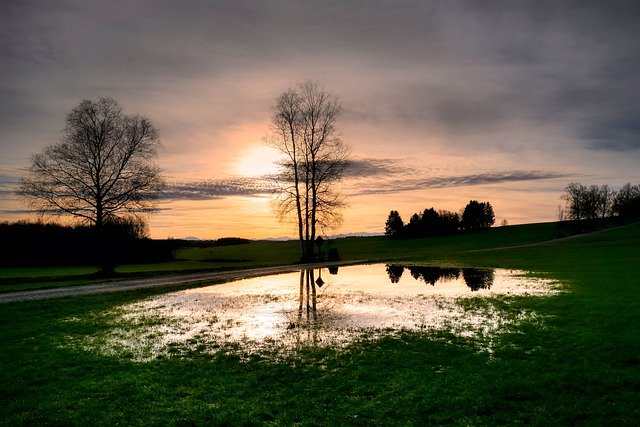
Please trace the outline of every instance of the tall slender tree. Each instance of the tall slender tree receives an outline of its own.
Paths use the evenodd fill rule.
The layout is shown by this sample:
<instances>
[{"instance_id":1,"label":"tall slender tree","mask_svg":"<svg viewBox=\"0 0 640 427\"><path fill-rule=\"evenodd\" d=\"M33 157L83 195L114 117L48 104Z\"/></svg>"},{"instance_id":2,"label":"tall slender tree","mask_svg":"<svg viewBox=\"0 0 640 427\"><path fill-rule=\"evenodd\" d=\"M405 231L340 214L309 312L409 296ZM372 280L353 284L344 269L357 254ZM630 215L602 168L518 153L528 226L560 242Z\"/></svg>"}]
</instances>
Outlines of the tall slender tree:
<instances>
[{"instance_id":1,"label":"tall slender tree","mask_svg":"<svg viewBox=\"0 0 640 427\"><path fill-rule=\"evenodd\" d=\"M278 97L273 108L272 124L266 139L268 143L282 153L285 159L280 163L280 173L276 174L275 181L277 190L274 202L274 208L280 220L295 219L303 260L308 261L314 259L314 244L319 228L328 229L337 227L342 221L341 210L345 205L343 196L336 187L349 165L349 149L340 138L336 123L342 109L339 99L315 82L304 81L294 89L288 89Z\"/></svg>"}]
</instances>

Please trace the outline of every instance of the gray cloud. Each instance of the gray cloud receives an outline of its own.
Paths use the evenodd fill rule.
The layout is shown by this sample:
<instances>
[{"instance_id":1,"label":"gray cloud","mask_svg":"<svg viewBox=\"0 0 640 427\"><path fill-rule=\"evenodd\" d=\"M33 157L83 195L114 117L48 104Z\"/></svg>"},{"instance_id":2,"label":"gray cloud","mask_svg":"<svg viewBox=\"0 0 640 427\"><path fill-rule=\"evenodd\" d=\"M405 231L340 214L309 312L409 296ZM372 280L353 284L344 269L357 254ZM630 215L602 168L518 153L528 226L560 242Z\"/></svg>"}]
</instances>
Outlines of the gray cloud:
<instances>
[{"instance_id":1,"label":"gray cloud","mask_svg":"<svg viewBox=\"0 0 640 427\"><path fill-rule=\"evenodd\" d=\"M350 161L350 165L346 170L345 178L380 178L395 175L399 175L409 173L412 169L406 165L406 161L398 159L386 159L367 158L363 159L355 159Z\"/></svg>"},{"instance_id":2,"label":"gray cloud","mask_svg":"<svg viewBox=\"0 0 640 427\"><path fill-rule=\"evenodd\" d=\"M6 200L17 197L15 193L18 188L19 182L19 178L15 176L0 173L0 200Z\"/></svg>"},{"instance_id":3,"label":"gray cloud","mask_svg":"<svg viewBox=\"0 0 640 427\"><path fill-rule=\"evenodd\" d=\"M497 184L502 183L526 181L535 181L559 178L568 178L573 175L563 173L548 171L540 171L532 170L530 171L515 171L493 172L457 176L435 177L427 178L421 177L397 179L383 183L365 184L366 189L358 189L354 195L385 194L393 194L399 192L451 187Z\"/></svg>"},{"instance_id":4,"label":"gray cloud","mask_svg":"<svg viewBox=\"0 0 640 427\"><path fill-rule=\"evenodd\" d=\"M10 174L0 173L0 186L9 185L13 185L17 184L20 180L19 177Z\"/></svg>"},{"instance_id":5,"label":"gray cloud","mask_svg":"<svg viewBox=\"0 0 640 427\"><path fill-rule=\"evenodd\" d=\"M639 93L640 43L636 35L640 21L637 1L548 1L523 2L501 1L406 1L390 4L384 1L358 2L309 2L279 1L250 3L185 1L181 3L132 1L124 8L115 2L47 3L2 2L2 72L9 79L0 92L0 97L8 96L9 105L0 112L2 122L9 122L22 114L42 114L43 106L29 86L47 84L74 85L87 92L104 91L145 92L174 79L184 80L196 77L221 78L244 69L271 68L279 64L316 68L324 60L324 68L341 66L350 57L376 68L380 79L370 98L386 102L385 115L409 122L442 126L450 136L500 128L511 121L526 119L534 125L546 120L558 120L581 136L580 130L607 116L606 123L616 123L618 115L638 117L634 105ZM611 147L627 147L611 133ZM345 73L358 72L344 66ZM378 116L372 110L365 117Z\"/></svg>"},{"instance_id":6,"label":"gray cloud","mask_svg":"<svg viewBox=\"0 0 640 427\"><path fill-rule=\"evenodd\" d=\"M585 133L585 138L591 142L590 147L596 150L607 151L618 151L627 152L635 150L640 150L640 110L637 116L626 119L622 117L615 118L610 121L602 120L596 121Z\"/></svg>"},{"instance_id":7,"label":"gray cloud","mask_svg":"<svg viewBox=\"0 0 640 427\"><path fill-rule=\"evenodd\" d=\"M252 196L257 197L269 195L272 191L264 178L233 178L235 179L183 182L170 184L164 193L162 198L166 200L208 200L238 196L247 197Z\"/></svg>"},{"instance_id":8,"label":"gray cloud","mask_svg":"<svg viewBox=\"0 0 640 427\"><path fill-rule=\"evenodd\" d=\"M637 2L497 2L452 2L440 5L435 12L435 32L437 42L429 42L423 50L409 42L406 49L415 49L414 61L427 51L430 56L419 63L412 82L402 86L386 101L392 105L389 112L408 125L420 124L432 132L444 134L453 145L469 146L465 142L470 137L482 135L488 140L511 136L515 126L521 134L534 133L555 126L565 129L566 137L576 139L587 149L607 147L611 150L627 149L630 145L624 132L610 132L595 146L587 135L592 127L609 128L610 124L621 124L620 118L638 120L637 100L640 93L640 40L637 35L640 18ZM543 135L534 142L541 149L549 149L563 141L545 140Z\"/></svg>"},{"instance_id":9,"label":"gray cloud","mask_svg":"<svg viewBox=\"0 0 640 427\"><path fill-rule=\"evenodd\" d=\"M34 210L22 209L2 209L1 208L0 213L7 215L27 215L34 214Z\"/></svg>"}]
</instances>

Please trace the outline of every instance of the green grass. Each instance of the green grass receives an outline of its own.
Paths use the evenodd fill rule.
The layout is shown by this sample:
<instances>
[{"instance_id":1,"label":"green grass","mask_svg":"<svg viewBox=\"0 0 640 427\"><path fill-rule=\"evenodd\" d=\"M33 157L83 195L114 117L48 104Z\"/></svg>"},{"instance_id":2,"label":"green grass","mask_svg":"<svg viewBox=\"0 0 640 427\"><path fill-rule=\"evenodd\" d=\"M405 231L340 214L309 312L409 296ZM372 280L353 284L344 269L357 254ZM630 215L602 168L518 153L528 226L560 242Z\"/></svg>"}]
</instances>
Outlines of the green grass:
<instances>
[{"instance_id":1,"label":"green grass","mask_svg":"<svg viewBox=\"0 0 640 427\"><path fill-rule=\"evenodd\" d=\"M442 261L445 255L450 253L455 254L461 251L540 242L556 238L559 234L558 226L553 223L536 224L497 228L481 233L412 240L389 240L383 237L346 238L328 241L322 249L326 253L332 247L336 247L344 260L372 261L413 260L431 259L435 257ZM293 241L281 242L259 241L250 244L204 248L188 248L175 251L175 261L149 264L121 265L116 268L117 278L145 277L178 273L250 268L293 264L300 259L299 243ZM0 292L7 292L25 289L37 289L70 286L97 282L93 274L98 271L97 267L80 267L19 268L0 268Z\"/></svg>"},{"instance_id":2,"label":"green grass","mask_svg":"<svg viewBox=\"0 0 640 427\"><path fill-rule=\"evenodd\" d=\"M396 242L378 238L346 239L336 243L343 258L411 260L429 263L528 269L565 282L569 291L554 297L504 299L505 311L533 310L544 318L544 323L525 323L517 330L499 337L492 354L477 351L473 344L447 333L427 334L411 333L353 345L345 350L308 349L281 361L229 352L211 356L194 349L187 357L170 357L138 364L121 355L110 356L64 344L73 339L104 334L112 327L104 316L109 309L154 294L155 290L0 305L0 424L129 425L238 425L247 424L354 425L421 424L470 425L521 424L636 425L640 415L640 223L622 227L559 241L548 241L555 233L550 225L498 228L482 234ZM238 248L219 251L215 258L243 259ZM192 260L209 258L204 252L192 252ZM254 255L277 261L278 254L261 254Z\"/></svg>"},{"instance_id":3,"label":"green grass","mask_svg":"<svg viewBox=\"0 0 640 427\"><path fill-rule=\"evenodd\" d=\"M174 261L157 263L120 265L116 269L116 275L108 280L148 277L163 275L196 272L250 268L292 264L299 259L299 246L297 242L281 242L259 241L250 244L205 248L189 248L177 250ZM63 287L94 283L106 280L94 277L100 269L90 266L67 267L0 268L0 292L9 292L23 290Z\"/></svg>"},{"instance_id":4,"label":"green grass","mask_svg":"<svg viewBox=\"0 0 640 427\"><path fill-rule=\"evenodd\" d=\"M81 275L89 275L97 272L97 268L92 266L82 266L72 267L64 266L62 267L36 267L26 268L22 267L6 268L0 268L0 279L17 278L32 278L55 277Z\"/></svg>"}]
</instances>

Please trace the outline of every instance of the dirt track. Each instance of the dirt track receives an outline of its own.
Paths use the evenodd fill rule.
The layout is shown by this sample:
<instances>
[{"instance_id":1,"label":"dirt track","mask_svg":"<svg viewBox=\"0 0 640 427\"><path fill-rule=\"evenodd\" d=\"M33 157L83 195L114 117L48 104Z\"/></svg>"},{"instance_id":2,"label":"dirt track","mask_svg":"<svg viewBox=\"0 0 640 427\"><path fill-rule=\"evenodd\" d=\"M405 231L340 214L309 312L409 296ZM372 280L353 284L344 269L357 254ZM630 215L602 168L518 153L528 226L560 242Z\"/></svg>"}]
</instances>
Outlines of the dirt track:
<instances>
[{"instance_id":1,"label":"dirt track","mask_svg":"<svg viewBox=\"0 0 640 427\"><path fill-rule=\"evenodd\" d=\"M331 266L351 265L358 262L337 262L317 264L292 265L206 273L187 273L180 275L153 278L119 281L91 285L77 286L36 290L0 293L0 303L4 303L55 298L70 297L81 295L120 292L131 290L189 284L193 285L224 281L236 280L260 276L293 272L303 269L314 269Z\"/></svg>"}]
</instances>

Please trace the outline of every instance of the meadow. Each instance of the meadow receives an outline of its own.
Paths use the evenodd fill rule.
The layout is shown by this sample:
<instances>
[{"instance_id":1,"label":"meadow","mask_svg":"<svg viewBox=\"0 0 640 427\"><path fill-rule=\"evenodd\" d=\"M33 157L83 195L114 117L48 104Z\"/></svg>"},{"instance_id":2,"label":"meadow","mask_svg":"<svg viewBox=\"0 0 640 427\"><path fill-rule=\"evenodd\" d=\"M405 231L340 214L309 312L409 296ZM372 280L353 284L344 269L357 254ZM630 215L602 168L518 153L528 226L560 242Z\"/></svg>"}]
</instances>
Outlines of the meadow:
<instances>
[{"instance_id":1,"label":"meadow","mask_svg":"<svg viewBox=\"0 0 640 427\"><path fill-rule=\"evenodd\" d=\"M522 322L518 328L497 338L491 353L479 351L472 341L445 332L405 333L358 342L346 348L306 348L285 357L273 358L268 355L249 355L234 347L212 354L197 347L146 362L138 362L124 354L106 354L93 349L67 345L84 337L105 335L111 326L106 314L123 305L167 290L150 290L6 304L0 305L0 422L5 425L35 424L96 425L207 425L216 424L331 425L432 424L463 425L512 424L584 424L635 425L640 417L640 223L559 239L558 225L550 223L496 228L472 234L398 241L377 237L339 239L331 242L343 260L405 262L444 265L521 269L560 281L566 291L553 297L500 297L494 302L515 316L521 309L534 310L545 322ZM293 263L298 250L295 242L256 242L248 245L180 250L176 262L122 266L117 270L124 278L173 272L252 267ZM70 286L90 280L91 271L70 269L15 270L0 271L0 287L4 290L26 287Z\"/></svg>"},{"instance_id":2,"label":"meadow","mask_svg":"<svg viewBox=\"0 0 640 427\"><path fill-rule=\"evenodd\" d=\"M477 250L547 241L558 237L562 231L556 223L535 224L495 228L486 233L481 232L472 234L454 235L424 239L392 240L382 237L350 237L327 241L322 248L324 255L332 248L337 248L341 259L357 261L423 261L433 259L441 262L448 257L458 262L461 251ZM190 247L174 251L174 261L142 264L129 264L116 266L116 275L108 280L114 280L193 272L240 269L294 264L300 257L299 243L295 241L257 241L250 244L199 248ZM0 293L26 289L37 289L95 283L106 279L95 275L100 271L97 266L65 266L57 267L0 268Z\"/></svg>"}]
</instances>

